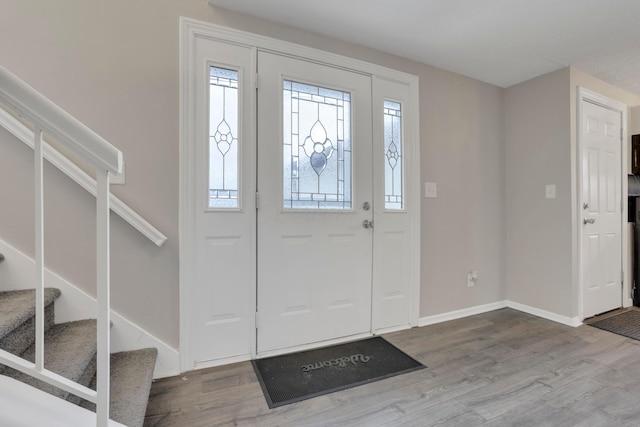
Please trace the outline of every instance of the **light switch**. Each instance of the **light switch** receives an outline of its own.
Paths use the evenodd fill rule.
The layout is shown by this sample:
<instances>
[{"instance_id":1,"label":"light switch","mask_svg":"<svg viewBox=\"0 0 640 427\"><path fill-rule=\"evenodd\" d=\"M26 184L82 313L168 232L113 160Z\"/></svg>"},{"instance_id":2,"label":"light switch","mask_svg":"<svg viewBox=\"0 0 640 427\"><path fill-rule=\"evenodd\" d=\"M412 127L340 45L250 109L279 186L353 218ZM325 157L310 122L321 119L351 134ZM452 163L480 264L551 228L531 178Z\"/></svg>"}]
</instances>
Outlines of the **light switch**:
<instances>
[{"instance_id":1,"label":"light switch","mask_svg":"<svg viewBox=\"0 0 640 427\"><path fill-rule=\"evenodd\" d=\"M425 198L437 198L437 186L435 182L425 182Z\"/></svg>"},{"instance_id":2,"label":"light switch","mask_svg":"<svg viewBox=\"0 0 640 427\"><path fill-rule=\"evenodd\" d=\"M549 199L555 199L556 197L556 186L552 184L550 185L546 185L546 192L545 190L546 198Z\"/></svg>"}]
</instances>

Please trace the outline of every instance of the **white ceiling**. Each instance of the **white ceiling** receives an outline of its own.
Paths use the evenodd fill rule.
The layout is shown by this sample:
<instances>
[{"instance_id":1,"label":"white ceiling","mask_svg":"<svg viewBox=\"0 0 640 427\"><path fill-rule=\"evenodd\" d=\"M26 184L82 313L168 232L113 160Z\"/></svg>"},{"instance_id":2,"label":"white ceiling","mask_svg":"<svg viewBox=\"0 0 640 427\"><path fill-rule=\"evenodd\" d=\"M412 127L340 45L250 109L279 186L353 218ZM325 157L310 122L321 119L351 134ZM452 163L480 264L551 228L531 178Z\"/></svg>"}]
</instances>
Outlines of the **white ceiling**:
<instances>
[{"instance_id":1,"label":"white ceiling","mask_svg":"<svg viewBox=\"0 0 640 427\"><path fill-rule=\"evenodd\" d=\"M209 0L210 4L370 47L458 73L502 87L507 87L560 68L571 65L593 76L640 95L640 0Z\"/></svg>"}]
</instances>

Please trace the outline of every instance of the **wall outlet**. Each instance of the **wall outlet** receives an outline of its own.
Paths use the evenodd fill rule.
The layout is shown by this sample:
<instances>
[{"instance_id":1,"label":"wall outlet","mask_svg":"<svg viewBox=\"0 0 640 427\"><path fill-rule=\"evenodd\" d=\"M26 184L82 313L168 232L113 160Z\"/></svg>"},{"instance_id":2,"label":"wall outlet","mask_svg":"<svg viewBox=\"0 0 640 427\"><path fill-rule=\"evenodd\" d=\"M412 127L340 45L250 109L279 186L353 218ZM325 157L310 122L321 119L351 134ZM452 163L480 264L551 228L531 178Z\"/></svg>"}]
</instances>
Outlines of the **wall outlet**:
<instances>
[{"instance_id":1,"label":"wall outlet","mask_svg":"<svg viewBox=\"0 0 640 427\"><path fill-rule=\"evenodd\" d=\"M468 273L467 282L467 286L469 287L473 287L476 285L478 278L478 272L477 270L473 270Z\"/></svg>"}]
</instances>

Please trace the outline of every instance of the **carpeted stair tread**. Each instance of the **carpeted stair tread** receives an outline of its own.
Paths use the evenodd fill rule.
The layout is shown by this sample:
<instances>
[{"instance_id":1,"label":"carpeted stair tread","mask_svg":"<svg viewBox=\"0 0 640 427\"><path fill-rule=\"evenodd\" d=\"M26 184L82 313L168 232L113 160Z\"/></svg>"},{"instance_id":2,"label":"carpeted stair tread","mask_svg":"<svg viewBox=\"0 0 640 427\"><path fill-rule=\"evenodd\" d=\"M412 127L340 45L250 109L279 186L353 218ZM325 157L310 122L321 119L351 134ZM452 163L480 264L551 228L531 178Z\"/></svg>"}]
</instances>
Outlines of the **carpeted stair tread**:
<instances>
[{"instance_id":1,"label":"carpeted stair tread","mask_svg":"<svg viewBox=\"0 0 640 427\"><path fill-rule=\"evenodd\" d=\"M84 320L54 325L54 302L60 295L60 290L53 288L45 288L45 368L73 381L95 388L96 356L96 320ZM111 354L111 419L131 427L142 427L148 401L157 355L157 348L139 350ZM21 356L25 359L33 362L35 358L35 290L18 290L0 292L0 348ZM58 397L78 403L82 402L81 406L95 410L95 405L66 392L13 369L0 365L0 373L40 389Z\"/></svg>"},{"instance_id":2,"label":"carpeted stair tread","mask_svg":"<svg viewBox=\"0 0 640 427\"><path fill-rule=\"evenodd\" d=\"M82 320L54 325L45 335L45 368L71 380L87 385L95 372L96 336L96 320ZM61 398L67 398L68 393L55 387L49 385L20 372L8 369L7 375ZM31 345L21 357L32 362L35 358L35 346Z\"/></svg>"},{"instance_id":3,"label":"carpeted stair tread","mask_svg":"<svg viewBox=\"0 0 640 427\"><path fill-rule=\"evenodd\" d=\"M0 348L14 355L21 355L28 347L32 345L35 339L35 290L16 291L0 292L0 326L3 332L0 332ZM55 311L54 302L60 294L60 291L56 289L45 288L45 308L44 327L46 332L54 323ZM4 372L5 366L0 364L0 373Z\"/></svg>"},{"instance_id":4,"label":"carpeted stair tread","mask_svg":"<svg viewBox=\"0 0 640 427\"><path fill-rule=\"evenodd\" d=\"M35 290L15 290L11 291L0 292L0 337L1 339L35 315ZM55 288L45 288L44 297L45 303L45 307L54 302L60 295L60 290Z\"/></svg>"},{"instance_id":5,"label":"carpeted stair tread","mask_svg":"<svg viewBox=\"0 0 640 427\"><path fill-rule=\"evenodd\" d=\"M110 418L129 427L139 427L143 426L157 355L157 349L153 348L121 352L111 354ZM88 402L83 402L82 406L95 412L95 405ZM90 387L95 389L95 376Z\"/></svg>"}]
</instances>

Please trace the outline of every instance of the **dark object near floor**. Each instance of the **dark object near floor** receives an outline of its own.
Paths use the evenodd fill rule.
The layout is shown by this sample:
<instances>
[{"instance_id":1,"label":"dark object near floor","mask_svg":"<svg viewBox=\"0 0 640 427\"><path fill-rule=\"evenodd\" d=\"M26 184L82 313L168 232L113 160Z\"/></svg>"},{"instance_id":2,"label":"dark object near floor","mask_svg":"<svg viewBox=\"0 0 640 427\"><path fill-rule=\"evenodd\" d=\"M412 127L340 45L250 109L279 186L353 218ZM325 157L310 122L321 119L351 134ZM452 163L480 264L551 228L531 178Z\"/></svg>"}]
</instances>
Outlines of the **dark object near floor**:
<instances>
[{"instance_id":1,"label":"dark object near floor","mask_svg":"<svg viewBox=\"0 0 640 427\"><path fill-rule=\"evenodd\" d=\"M270 408L281 406L303 400L364 384L424 368L424 365L407 355L380 337L374 337L358 341L285 355L251 361L255 370Z\"/></svg>"},{"instance_id":2,"label":"dark object near floor","mask_svg":"<svg viewBox=\"0 0 640 427\"><path fill-rule=\"evenodd\" d=\"M597 328L640 341L640 311L630 310L595 322L589 323L589 325Z\"/></svg>"}]
</instances>

